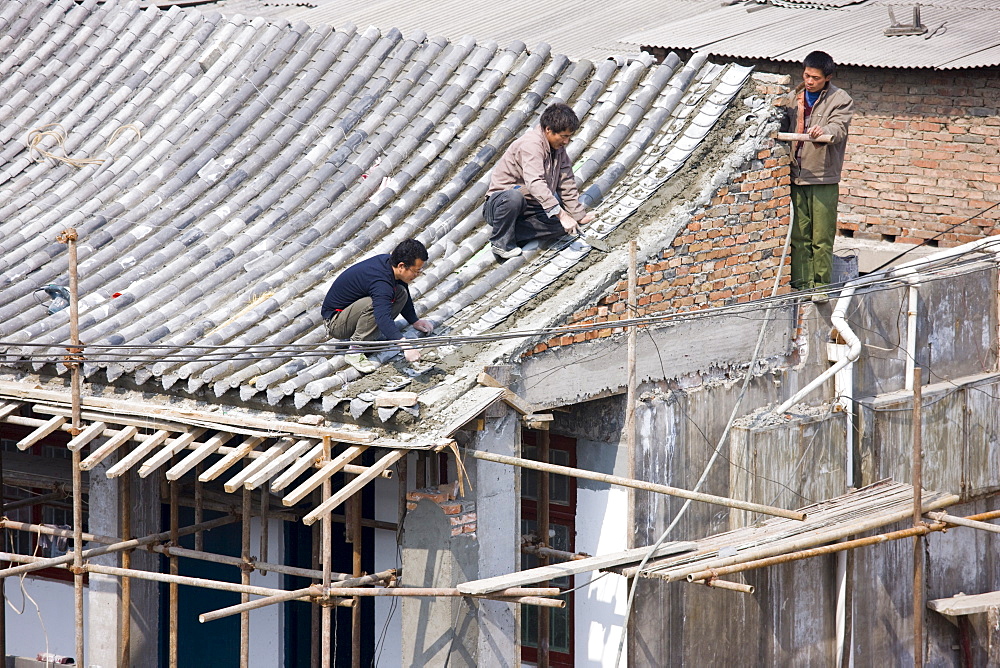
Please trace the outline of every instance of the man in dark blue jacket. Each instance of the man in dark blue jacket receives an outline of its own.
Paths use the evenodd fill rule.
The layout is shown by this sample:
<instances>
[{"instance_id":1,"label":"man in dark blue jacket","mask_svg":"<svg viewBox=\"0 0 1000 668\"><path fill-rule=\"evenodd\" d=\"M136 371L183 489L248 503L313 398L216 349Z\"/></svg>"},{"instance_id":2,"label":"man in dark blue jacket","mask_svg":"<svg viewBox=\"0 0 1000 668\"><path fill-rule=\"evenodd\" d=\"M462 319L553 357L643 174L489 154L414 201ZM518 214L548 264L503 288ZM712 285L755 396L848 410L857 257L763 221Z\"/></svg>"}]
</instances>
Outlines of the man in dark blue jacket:
<instances>
[{"instance_id":1,"label":"man in dark blue jacket","mask_svg":"<svg viewBox=\"0 0 1000 668\"><path fill-rule=\"evenodd\" d=\"M419 240L407 239L399 244L391 254L377 255L357 263L348 268L335 279L324 300L321 313L326 323L328 333L332 338L355 341L398 340L403 336L393 320L400 314L417 330L426 333L433 332L433 325L429 320L418 319L407 286L418 276L428 258L427 250ZM344 357L347 362L363 373L371 373L378 365L369 359L358 349L352 347ZM405 359L411 363L421 359L417 348L403 346Z\"/></svg>"}]
</instances>

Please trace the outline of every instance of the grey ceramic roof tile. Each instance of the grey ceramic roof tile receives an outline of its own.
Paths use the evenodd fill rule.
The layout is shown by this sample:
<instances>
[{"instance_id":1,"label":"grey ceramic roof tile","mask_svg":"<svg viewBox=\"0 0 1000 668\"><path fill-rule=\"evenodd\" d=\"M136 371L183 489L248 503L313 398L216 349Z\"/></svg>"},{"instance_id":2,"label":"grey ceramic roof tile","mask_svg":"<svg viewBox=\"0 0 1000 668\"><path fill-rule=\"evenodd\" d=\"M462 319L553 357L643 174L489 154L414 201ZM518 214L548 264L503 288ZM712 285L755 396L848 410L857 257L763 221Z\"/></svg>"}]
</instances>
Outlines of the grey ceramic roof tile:
<instances>
[{"instance_id":1,"label":"grey ceramic roof tile","mask_svg":"<svg viewBox=\"0 0 1000 668\"><path fill-rule=\"evenodd\" d=\"M98 297L81 322L86 340L134 347L156 343L188 358L190 345L302 346L301 351L326 341L317 308L333 275L351 263L415 234L429 243L430 269L412 286L422 308L444 328L478 332L497 326L585 257L589 249L579 241L559 250L536 250L498 267L489 252L480 210L491 166L510 141L530 127L546 103L564 98L583 116L583 127L571 147L587 195L604 209L601 233L606 235L662 183L663 162L645 159L657 153L667 157L671 173L682 163L745 80L746 70L672 61L655 67L647 58L624 64L575 62L538 47L461 39L456 42L393 31L335 31L179 10L156 12L137 22L127 8L103 6L105 28L91 26L86 85L67 87L60 68L42 69L40 93L65 108L73 129L88 128L77 145L81 153L106 157L107 163L74 169L62 164L24 162L16 150L17 171L0 181L0 210L11 214L0 223L0 340L61 343L69 332L66 312L49 315L32 300L39 281L65 281L66 261L52 234L72 221L88 250L81 290ZM235 393L241 400L331 409L346 398L359 375L338 357L263 353L227 359L89 362L86 373L190 392ZM119 139L110 153L103 150L111 131L135 118L141 123L142 141ZM0 81L17 81L22 60L7 57ZM12 137L24 132L28 115L8 130ZM71 42L78 32L62 30L59 43ZM113 291L124 297L111 300L98 296ZM75 110L81 101L92 119Z\"/></svg>"}]
</instances>

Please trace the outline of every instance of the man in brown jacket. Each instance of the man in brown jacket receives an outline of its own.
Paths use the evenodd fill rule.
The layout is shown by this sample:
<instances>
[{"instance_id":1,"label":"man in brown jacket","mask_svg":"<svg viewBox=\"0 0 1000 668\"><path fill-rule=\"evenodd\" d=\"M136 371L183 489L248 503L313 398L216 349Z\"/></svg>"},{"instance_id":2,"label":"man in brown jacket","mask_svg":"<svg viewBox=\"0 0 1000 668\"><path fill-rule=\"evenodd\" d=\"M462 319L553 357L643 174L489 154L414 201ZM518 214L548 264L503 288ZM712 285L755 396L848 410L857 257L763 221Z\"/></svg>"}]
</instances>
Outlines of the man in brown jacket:
<instances>
[{"instance_id":1,"label":"man in brown jacket","mask_svg":"<svg viewBox=\"0 0 1000 668\"><path fill-rule=\"evenodd\" d=\"M803 63L803 82L786 105L787 113L783 128L815 138L825 135L832 135L832 142L826 143L805 141L792 143L791 188L793 211L791 241L791 278L793 289L810 290L829 284L832 278L832 252L836 229L839 187L849 127L853 112L853 101L847 93L830 82L837 68L832 57L819 50L807 55ZM812 300L821 303L827 300L825 293L817 292Z\"/></svg>"},{"instance_id":2,"label":"man in brown jacket","mask_svg":"<svg viewBox=\"0 0 1000 668\"><path fill-rule=\"evenodd\" d=\"M520 246L531 240L576 233L579 227L592 221L595 215L586 213L580 201L571 163L565 148L579 125L579 119L568 105L557 103L549 106L542 114L539 125L513 142L503 155L493 170L483 211L486 222L492 226L491 243L494 254L505 260L521 254Z\"/></svg>"}]
</instances>

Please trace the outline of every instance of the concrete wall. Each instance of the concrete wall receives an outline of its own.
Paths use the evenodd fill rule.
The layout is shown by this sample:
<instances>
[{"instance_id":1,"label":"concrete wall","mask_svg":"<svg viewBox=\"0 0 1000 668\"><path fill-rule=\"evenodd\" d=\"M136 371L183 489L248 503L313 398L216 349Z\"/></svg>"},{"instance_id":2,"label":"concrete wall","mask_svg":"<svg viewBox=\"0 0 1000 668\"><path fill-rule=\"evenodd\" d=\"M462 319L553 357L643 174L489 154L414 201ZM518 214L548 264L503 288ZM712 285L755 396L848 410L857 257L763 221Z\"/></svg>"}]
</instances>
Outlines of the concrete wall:
<instances>
[{"instance_id":1,"label":"concrete wall","mask_svg":"<svg viewBox=\"0 0 1000 668\"><path fill-rule=\"evenodd\" d=\"M639 665L831 665L834 661L835 559L830 556L747 573L743 579L758 589L753 596L676 583L641 581L631 629L630 658ZM1000 377L995 371L997 338L996 271L991 269L921 284L915 357L931 384L924 387L924 483L927 488L961 494L969 503L950 512L968 514L1000 507L1000 422L997 417ZM739 421L708 478L703 491L791 507L844 493L847 415L820 404L834 399L829 383L806 398L814 407L793 409L794 418L776 426L750 428L750 417ZM855 480L861 486L888 477L909 482L911 442L911 395L901 391L906 358L906 290L887 290L855 298L848 319L866 346L856 367L854 390L856 400ZM647 385L638 409L639 477L691 489L703 469L738 396L737 372L726 382L700 380L687 388L685 378ZM901 541L856 551L848 564L854 639L850 646L855 665L905 665L912 661L912 541ZM955 529L926 540L926 598L1000 590L1000 573L993 534ZM752 380L739 415L786 397L824 367L829 308L806 307L800 321L806 333L786 364ZM747 515L694 503L671 537L691 540L746 523ZM925 665L959 665L957 628L934 613L927 613ZM637 497L637 528L644 543L654 541L680 508L681 501L648 494Z\"/></svg>"}]
</instances>

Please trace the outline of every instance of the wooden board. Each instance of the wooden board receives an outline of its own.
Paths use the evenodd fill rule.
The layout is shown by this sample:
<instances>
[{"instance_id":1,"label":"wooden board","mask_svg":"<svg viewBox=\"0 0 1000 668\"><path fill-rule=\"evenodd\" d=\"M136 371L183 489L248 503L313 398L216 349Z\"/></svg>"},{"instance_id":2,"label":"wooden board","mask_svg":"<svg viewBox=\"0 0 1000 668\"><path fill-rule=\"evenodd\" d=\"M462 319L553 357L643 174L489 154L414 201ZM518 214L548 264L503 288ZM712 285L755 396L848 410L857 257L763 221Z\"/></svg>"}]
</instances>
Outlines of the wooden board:
<instances>
[{"instance_id":1,"label":"wooden board","mask_svg":"<svg viewBox=\"0 0 1000 668\"><path fill-rule=\"evenodd\" d=\"M466 582L458 585L459 591L466 594L483 594L511 587L520 587L561 577L629 564L641 562L649 551L650 547L640 547L620 552L581 559L526 570L506 575ZM657 558L692 551L697 547L694 542L667 542L658 547L652 558Z\"/></svg>"},{"instance_id":2,"label":"wooden board","mask_svg":"<svg viewBox=\"0 0 1000 668\"><path fill-rule=\"evenodd\" d=\"M986 593L971 595L959 595L948 598L931 600L927 604L928 608L942 614L952 616L960 616L987 612L992 608L1000 608L1000 590Z\"/></svg>"}]
</instances>

